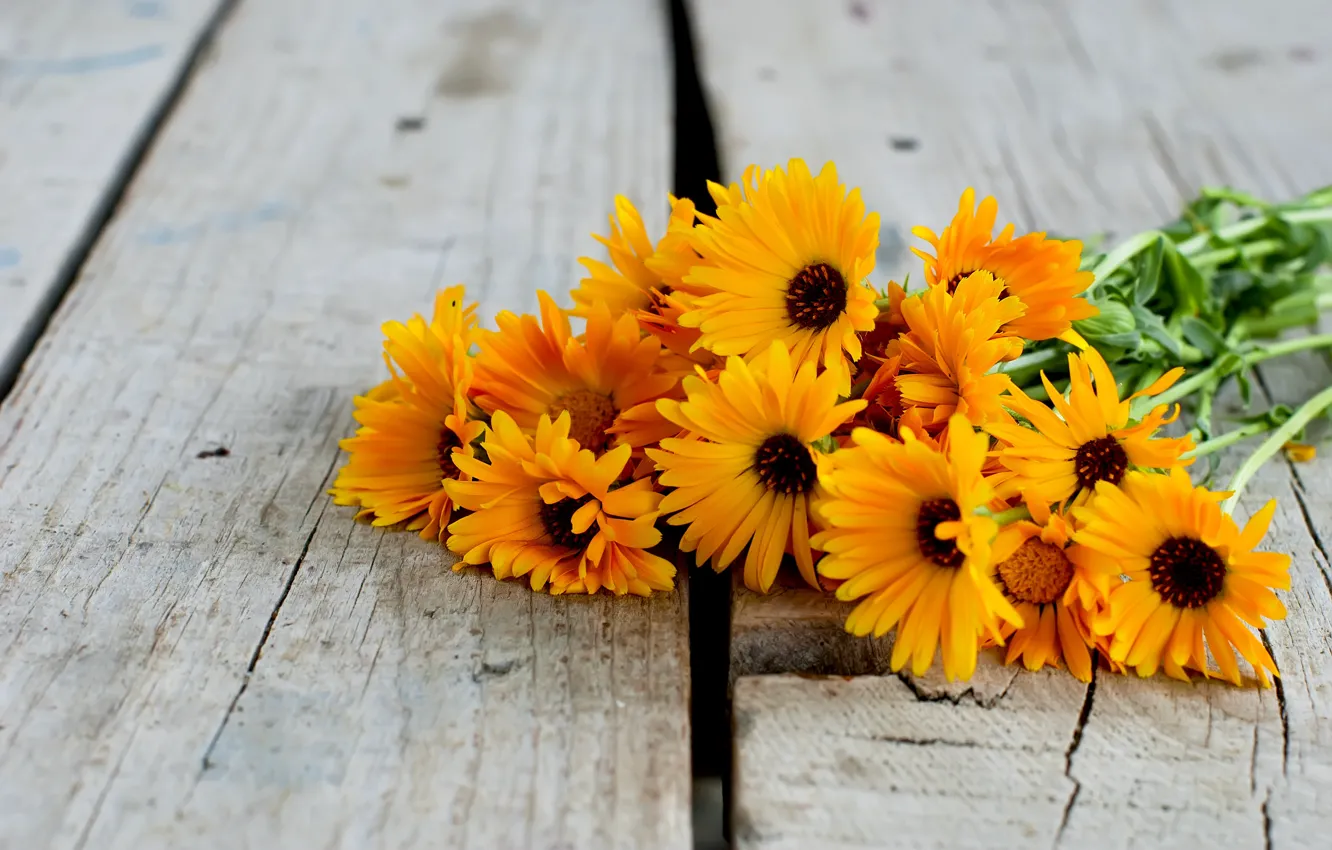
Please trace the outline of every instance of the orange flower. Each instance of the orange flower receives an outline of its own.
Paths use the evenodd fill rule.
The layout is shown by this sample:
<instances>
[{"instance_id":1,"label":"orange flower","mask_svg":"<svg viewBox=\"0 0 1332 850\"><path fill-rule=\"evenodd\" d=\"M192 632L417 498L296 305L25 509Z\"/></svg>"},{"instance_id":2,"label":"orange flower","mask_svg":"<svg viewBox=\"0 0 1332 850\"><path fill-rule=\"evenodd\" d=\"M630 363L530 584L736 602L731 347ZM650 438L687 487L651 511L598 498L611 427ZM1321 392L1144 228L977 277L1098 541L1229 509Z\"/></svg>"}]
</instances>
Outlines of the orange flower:
<instances>
[{"instance_id":1,"label":"orange flower","mask_svg":"<svg viewBox=\"0 0 1332 850\"><path fill-rule=\"evenodd\" d=\"M534 591L549 587L550 593L596 593L602 586L618 595L628 593L644 596L673 589L674 564L646 550L660 543L661 534L654 526L661 497L646 479L615 487L615 483L630 457L629 446L621 446L598 457L568 437L572 419L566 411L554 422L542 415L532 436L524 433L506 413L496 412L484 443L487 460L461 456L457 462L472 480L447 482L448 492L458 505L474 512L450 524L449 548L463 557L458 566L490 563L496 578L526 577Z\"/></svg>"},{"instance_id":2,"label":"orange flower","mask_svg":"<svg viewBox=\"0 0 1332 850\"><path fill-rule=\"evenodd\" d=\"M1109 590L1105 576L1078 566L1080 558L1079 547L1070 547L1073 530L1070 520L1038 499L1027 501L1032 518L1003 527L993 546L997 584L1022 618L1021 628L1005 622L999 632L1007 643L1006 664L1020 659L1029 670L1066 663L1071 674L1083 681L1091 681L1092 659L1090 648L1094 645L1090 622L1098 602Z\"/></svg>"},{"instance_id":3,"label":"orange flower","mask_svg":"<svg viewBox=\"0 0 1332 850\"><path fill-rule=\"evenodd\" d=\"M1004 323L1001 333L1034 341L1064 336L1070 333L1072 322L1096 315L1097 308L1079 295L1092 283L1092 273L1080 270L1082 242L1050 239L1042 232L1013 238L1013 225L1007 224L997 236L992 236L998 204L989 196L976 205L974 189L968 188L962 195L956 215L940 236L924 226L913 228L913 234L931 244L934 254L915 248L911 250L925 261L926 281L932 286L945 286L951 291L972 272L987 271L998 281L1004 294L1021 300L1024 312Z\"/></svg>"},{"instance_id":4,"label":"orange flower","mask_svg":"<svg viewBox=\"0 0 1332 850\"><path fill-rule=\"evenodd\" d=\"M701 331L696 344L722 357L741 356L757 364L769 354L771 341L779 341L790 352L796 366L807 362L821 365L836 375L843 394L850 390L850 365L862 354L857 333L872 330L876 314L874 291L864 282L874 267L879 225L877 214L866 212L858 190L847 190L830 163L816 176L797 158L786 169L746 169L742 188L710 186L718 205L717 217L693 227L691 246L705 260L683 279L707 292L693 297L690 310L680 317L680 325Z\"/></svg>"},{"instance_id":5,"label":"orange flower","mask_svg":"<svg viewBox=\"0 0 1332 850\"><path fill-rule=\"evenodd\" d=\"M626 313L614 318L604 303L589 310L585 335L573 337L568 317L546 293L540 291L541 318L503 311L496 318L499 331L479 333L474 399L485 412L507 411L526 432L533 433L541 416L556 417L567 410L571 416L571 435L582 446L599 454L614 445L627 444L636 448L656 442L662 431L638 428L622 417L627 410L672 394L679 382L678 365L661 358L661 346L653 337L643 338L633 315Z\"/></svg>"},{"instance_id":6,"label":"orange flower","mask_svg":"<svg viewBox=\"0 0 1332 850\"><path fill-rule=\"evenodd\" d=\"M439 292L430 324L418 314L405 323L385 322L384 356L393 377L354 400L355 417L361 427L339 445L350 454L347 463L339 472L331 490L335 504L360 506L359 518L369 519L376 527L403 524L426 539L443 540L453 507L442 481L460 477L457 458L474 454L472 445L484 428L468 405L467 396L473 378L472 359L466 354L475 330L475 305L463 308L464 287L456 286Z\"/></svg>"},{"instance_id":7,"label":"orange flower","mask_svg":"<svg viewBox=\"0 0 1332 850\"><path fill-rule=\"evenodd\" d=\"M1183 456L1195 447L1190 437L1171 438L1155 437L1156 431L1179 416L1177 406L1172 415L1166 405L1158 405L1138 421L1130 421L1132 400L1157 395L1171 386L1183 373L1182 367L1171 370L1147 388L1120 400L1113 374L1099 352L1090 348L1079 354L1069 354L1070 385L1067 396L1057 392L1051 382L1041 374L1054 410L1014 388L1002 402L1030 424L1030 428L1011 421L996 420L985 425L988 431L1005 444L997 451L998 460L1011 472L1001 491L1008 493L1037 491L1050 502L1085 501L1099 480L1117 484L1131 468L1164 469L1192 463Z\"/></svg>"},{"instance_id":8,"label":"orange flower","mask_svg":"<svg viewBox=\"0 0 1332 850\"><path fill-rule=\"evenodd\" d=\"M939 431L956 411L976 425L1006 417L999 399L1002 393L1013 385L1007 375L991 373L993 366L1021 351L1021 341L995 337L1000 327L1020 314L1021 304L1015 299L1002 297L1002 287L985 271L967 276L953 292L942 285L906 298L900 306L909 331L901 337L901 373L895 378L905 408L918 408L928 430Z\"/></svg>"}]
</instances>

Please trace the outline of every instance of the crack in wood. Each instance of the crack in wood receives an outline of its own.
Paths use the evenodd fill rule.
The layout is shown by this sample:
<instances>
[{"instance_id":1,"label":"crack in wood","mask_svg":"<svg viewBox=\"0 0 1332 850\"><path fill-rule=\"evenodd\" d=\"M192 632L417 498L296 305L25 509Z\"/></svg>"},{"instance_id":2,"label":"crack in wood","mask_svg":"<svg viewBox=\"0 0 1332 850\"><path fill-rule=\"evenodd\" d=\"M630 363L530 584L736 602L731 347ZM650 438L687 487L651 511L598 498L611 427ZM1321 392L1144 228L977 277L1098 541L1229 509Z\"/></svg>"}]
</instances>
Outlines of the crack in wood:
<instances>
[{"instance_id":1,"label":"crack in wood","mask_svg":"<svg viewBox=\"0 0 1332 850\"><path fill-rule=\"evenodd\" d=\"M1278 675L1273 678L1274 688L1279 710L1279 715L1282 732L1282 775L1287 775L1289 758L1290 736L1288 710L1284 686L1282 678ZM1266 629L1258 631L1260 638L1269 655L1273 657L1273 648Z\"/></svg>"},{"instance_id":2,"label":"crack in wood","mask_svg":"<svg viewBox=\"0 0 1332 850\"><path fill-rule=\"evenodd\" d=\"M1067 827L1073 809L1079 797L1082 787L1081 782L1071 774L1073 759L1082 742L1084 731L1092 713L1097 682L1097 670L1093 668L1091 681L1087 684L1083 703L1065 755L1064 775L1072 782L1074 786L1062 811L1060 823L1055 835L1054 844L1057 847Z\"/></svg>"},{"instance_id":3,"label":"crack in wood","mask_svg":"<svg viewBox=\"0 0 1332 850\"><path fill-rule=\"evenodd\" d=\"M928 738L914 738L905 736L879 735L869 734L871 735L847 735L847 739L870 741L877 743L899 744L911 746L923 747L936 746L965 749L989 749L985 745L972 741L959 741L936 737Z\"/></svg>"},{"instance_id":4,"label":"crack in wood","mask_svg":"<svg viewBox=\"0 0 1332 850\"><path fill-rule=\"evenodd\" d=\"M942 690L931 690L914 679L909 672L904 670L896 673L896 677L908 688L919 702L939 703L946 702L956 706L968 699L982 709L993 709L1006 697L1021 671L1014 667L1010 677L1002 692L990 697L982 697L973 685L955 694ZM838 678L848 678L844 676L834 676Z\"/></svg>"},{"instance_id":5,"label":"crack in wood","mask_svg":"<svg viewBox=\"0 0 1332 850\"><path fill-rule=\"evenodd\" d=\"M1272 850L1273 845L1272 836L1272 821L1269 813L1270 793L1270 789L1260 808L1263 823L1264 847L1268 850Z\"/></svg>"},{"instance_id":6,"label":"crack in wood","mask_svg":"<svg viewBox=\"0 0 1332 850\"><path fill-rule=\"evenodd\" d=\"M1291 489L1300 511L1308 532L1318 554L1322 556L1319 565L1319 573L1331 596L1332 594L1332 579L1329 575L1329 568L1332 568L1332 558L1314 523L1313 517L1304 496L1305 491L1303 483L1292 464L1291 470L1294 481Z\"/></svg>"},{"instance_id":7,"label":"crack in wood","mask_svg":"<svg viewBox=\"0 0 1332 850\"><path fill-rule=\"evenodd\" d=\"M211 757L240 701L247 690L253 674L262 656L262 652L271 634L281 609L287 598L309 551L323 516L322 510L320 516L316 521L306 538L301 552L295 561L261 636L250 659L238 690L230 702L226 712L203 754L198 779L213 766Z\"/></svg>"}]
</instances>

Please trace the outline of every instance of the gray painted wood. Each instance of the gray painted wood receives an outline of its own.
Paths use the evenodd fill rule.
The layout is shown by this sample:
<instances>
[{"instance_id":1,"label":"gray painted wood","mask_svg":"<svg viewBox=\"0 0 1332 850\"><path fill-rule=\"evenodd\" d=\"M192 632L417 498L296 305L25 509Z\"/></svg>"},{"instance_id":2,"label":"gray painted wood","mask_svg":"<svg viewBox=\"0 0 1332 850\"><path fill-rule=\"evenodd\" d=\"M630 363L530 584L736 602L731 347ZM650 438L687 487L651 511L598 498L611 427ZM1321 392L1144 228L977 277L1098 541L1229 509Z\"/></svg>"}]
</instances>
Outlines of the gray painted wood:
<instances>
[{"instance_id":1,"label":"gray painted wood","mask_svg":"<svg viewBox=\"0 0 1332 850\"><path fill-rule=\"evenodd\" d=\"M536 307L535 287L567 292L617 191L641 200L651 227L664 227L669 163L669 68L663 18L651 0L491 4L418 0L267 0L241 3L218 37L0 414L0 847L22 848L405 847L682 848L690 843L686 589L646 601L549 597L469 571L456 575L439 546L357 524L324 495L339 459L337 440L351 432L350 398L379 377L379 323L426 309L437 286L466 280L486 313Z\"/></svg>"},{"instance_id":2,"label":"gray painted wood","mask_svg":"<svg viewBox=\"0 0 1332 850\"><path fill-rule=\"evenodd\" d=\"M0 393L20 367L51 308L82 256L141 147L149 138L201 39L225 3L219 0L8 0L0 5Z\"/></svg>"},{"instance_id":3,"label":"gray painted wood","mask_svg":"<svg viewBox=\"0 0 1332 850\"><path fill-rule=\"evenodd\" d=\"M965 185L998 196L1003 219L1060 233L1125 235L1174 217L1181 201L1206 183L1225 183L1277 199L1332 182L1332 151L1317 141L1332 129L1327 112L1309 108L1332 81L1331 24L1312 0L1257 6L1237 0L1207 4L1123 0L1099 4L850 2L834 4L747 1L693 4L705 84L713 104L727 173L734 178L749 161L769 165L800 155L817 164L831 158L885 220L879 268L895 277L918 267L906 250L911 224L945 225ZM1332 793L1330 592L1328 458L1293 471L1274 463L1251 485L1240 514L1275 496L1282 500L1269 543L1295 555L1289 617L1267 633L1285 678L1277 692L1100 675L1091 689L1063 674L1006 672L991 658L970 685L893 678L815 679L761 675L736 682L737 756L734 819L738 847L1027 846L1319 846L1329 826L1324 800ZM872 672L884 650L833 639L830 625L842 612L792 589L769 601L738 593L732 630L736 672L771 672L786 657L792 670L847 674ZM1326 364L1307 358L1263 372L1276 399L1302 399L1332 380ZM761 37L733 37L761 19Z\"/></svg>"}]
</instances>

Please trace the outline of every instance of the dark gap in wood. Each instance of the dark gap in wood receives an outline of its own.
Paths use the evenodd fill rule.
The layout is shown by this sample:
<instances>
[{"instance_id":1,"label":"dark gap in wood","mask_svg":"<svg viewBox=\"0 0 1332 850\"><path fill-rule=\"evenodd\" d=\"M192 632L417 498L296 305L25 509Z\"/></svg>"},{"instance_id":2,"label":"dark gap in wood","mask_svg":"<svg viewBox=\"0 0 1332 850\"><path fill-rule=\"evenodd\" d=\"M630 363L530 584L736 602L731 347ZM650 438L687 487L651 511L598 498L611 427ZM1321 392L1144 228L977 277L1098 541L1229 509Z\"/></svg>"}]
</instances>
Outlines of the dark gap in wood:
<instances>
[{"instance_id":1,"label":"dark gap in wood","mask_svg":"<svg viewBox=\"0 0 1332 850\"><path fill-rule=\"evenodd\" d=\"M690 553L679 558L680 569L689 569L689 636L690 646L692 767L695 779L723 783L724 810L729 821L730 776L733 744L728 693L731 582L729 574L691 567L694 558ZM716 208L707 189L707 180L721 180L720 160L711 115L700 78L687 0L667 0L673 49L674 100L673 191L678 196L691 198L701 212L713 214ZM695 843L697 847L715 847L722 837L710 827L696 830Z\"/></svg>"},{"instance_id":2,"label":"dark gap in wood","mask_svg":"<svg viewBox=\"0 0 1332 850\"><path fill-rule=\"evenodd\" d=\"M124 154L116 172L108 182L106 190L90 214L85 228L62 262L55 281L20 332L11 357L0 361L0 405L4 402L15 385L24 365L35 349L70 290L79 277L98 240L118 211L133 180L161 130L182 98L215 37L242 0L222 0L196 39L183 66L168 90L143 123L137 136Z\"/></svg>"},{"instance_id":3,"label":"dark gap in wood","mask_svg":"<svg viewBox=\"0 0 1332 850\"><path fill-rule=\"evenodd\" d=\"M720 158L709 106L701 81L689 13L690 0L666 0L669 6L674 53L674 121L673 191L678 196L691 198L702 213L713 214L716 209L706 186L707 181L721 181Z\"/></svg>"}]
</instances>

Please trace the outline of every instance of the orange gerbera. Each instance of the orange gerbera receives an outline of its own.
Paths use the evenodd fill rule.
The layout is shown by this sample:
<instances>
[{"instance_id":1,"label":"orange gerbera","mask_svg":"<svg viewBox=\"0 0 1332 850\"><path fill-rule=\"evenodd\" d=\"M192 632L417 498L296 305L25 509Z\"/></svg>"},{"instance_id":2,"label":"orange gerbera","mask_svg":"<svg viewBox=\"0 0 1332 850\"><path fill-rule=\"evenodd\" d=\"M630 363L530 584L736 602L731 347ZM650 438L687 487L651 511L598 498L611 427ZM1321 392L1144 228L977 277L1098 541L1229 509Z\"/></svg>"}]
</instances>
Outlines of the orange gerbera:
<instances>
[{"instance_id":1,"label":"orange gerbera","mask_svg":"<svg viewBox=\"0 0 1332 850\"><path fill-rule=\"evenodd\" d=\"M1072 511L1080 526L1073 537L1086 551L1081 563L1111 578L1107 609L1092 622L1095 633L1110 637L1110 659L1134 668L1143 677L1162 669L1173 678L1188 680L1188 669L1210 676L1209 652L1224 679L1239 685L1241 678L1235 651L1251 663L1262 685L1270 685L1268 674L1277 674L1276 663L1252 629L1264 629L1267 619L1283 619L1287 610L1272 590L1290 588L1288 554L1254 551L1265 534L1276 508L1271 500L1240 529L1219 504L1230 494L1193 486L1185 470L1174 468L1167 475L1130 471L1119 485L1099 481L1091 502Z\"/></svg>"},{"instance_id":2,"label":"orange gerbera","mask_svg":"<svg viewBox=\"0 0 1332 850\"><path fill-rule=\"evenodd\" d=\"M692 246L706 263L692 269L684 280L708 291L693 298L692 309L680 318L681 325L701 330L696 344L720 356L742 356L754 362L768 355L771 341L780 341L791 354L797 367L806 362L821 364L836 375L843 394L850 390L850 364L861 356L860 332L871 331L876 317L875 293L864 281L874 268L879 223L877 214L866 212L858 190L847 191L831 162L815 177L799 159L789 162L789 172L779 168L764 172L752 166L745 171L742 188L709 184L718 206L717 218L703 221L692 230Z\"/></svg>"},{"instance_id":3,"label":"orange gerbera","mask_svg":"<svg viewBox=\"0 0 1332 850\"><path fill-rule=\"evenodd\" d=\"M997 530L994 519L977 511L994 497L982 473L988 440L959 415L952 418L940 445L904 429L901 443L862 427L853 433L854 446L822 458L818 475L826 494L815 507L826 528L811 539L811 544L825 552L817 573L838 582L837 599L863 599L848 616L845 629L854 634L881 636L897 628L890 664L897 671L910 660L913 674L923 675L940 649L946 678L969 678L975 669L979 638L984 630L998 641L1001 620L1020 626L1023 619L995 585L991 546Z\"/></svg>"},{"instance_id":4,"label":"orange gerbera","mask_svg":"<svg viewBox=\"0 0 1332 850\"><path fill-rule=\"evenodd\" d=\"M815 446L864 406L861 400L838 403L836 376L807 362L796 368L784 346L775 341L762 369L733 356L714 380L703 375L684 378L685 401L664 400L658 403L661 413L686 433L681 438L663 440L659 448L646 450L661 470L660 484L672 488L660 507L671 525L687 525L679 548L695 552L698 566L710 559L718 572L726 568L744 553L744 581L749 588L765 594L771 588L785 552L790 552L807 583L819 587L809 541L810 525L809 506L818 494L817 459L822 452Z\"/></svg>"},{"instance_id":5,"label":"orange gerbera","mask_svg":"<svg viewBox=\"0 0 1332 850\"><path fill-rule=\"evenodd\" d=\"M1133 399L1157 395L1173 385L1183 373L1183 368L1172 369L1147 388L1120 400L1114 376L1102 356L1092 348L1069 356L1070 385L1067 396L1058 392L1042 372L1042 380L1054 409L1029 397L1014 387L1002 402L1029 423L1030 427L996 419L985 427L1004 444L998 451L998 460L1012 473L1003 489L1009 493L1037 491L1050 502L1085 501L1098 481L1118 484L1130 468L1165 469L1193 463L1183 456L1194 448L1192 437L1168 438L1154 436L1158 429L1178 418L1178 406L1171 413L1167 405L1158 405L1139 420L1130 420Z\"/></svg>"},{"instance_id":6,"label":"orange gerbera","mask_svg":"<svg viewBox=\"0 0 1332 850\"><path fill-rule=\"evenodd\" d=\"M460 477L457 458L470 455L484 425L475 419L466 399L474 375L468 351L475 328L475 305L463 308L464 287L456 286L438 293L431 323L416 315L405 324L392 321L383 325L385 358L392 378L355 400L355 418L361 426L355 435L339 444L350 456L330 490L336 504L361 506L358 518L369 518L376 527L406 523L409 530L419 530L423 538L443 540L453 505L442 482Z\"/></svg>"},{"instance_id":7,"label":"orange gerbera","mask_svg":"<svg viewBox=\"0 0 1332 850\"><path fill-rule=\"evenodd\" d=\"M656 246L648 235L641 215L627 197L616 195L615 213L609 217L611 233L607 236L594 234L594 238L607 248L611 265L586 257L578 259L590 273L571 294L575 305L573 315L587 318L599 303L604 303L613 317L652 308L655 294L679 288L679 279L697 257L688 246L687 237L683 235L693 224L695 216L692 200L670 197L671 215L667 233Z\"/></svg>"},{"instance_id":8,"label":"orange gerbera","mask_svg":"<svg viewBox=\"0 0 1332 850\"><path fill-rule=\"evenodd\" d=\"M1007 642L1006 664L1020 659L1029 670L1066 663L1071 674L1083 681L1091 681L1093 637L1090 622L1098 600L1109 590L1106 576L1078 566L1081 547L1070 547L1074 527L1063 514L1051 511L1044 501L1037 499L1028 501L1031 519L1004 526L995 542L993 556L997 583L1023 620L1021 628L1005 622L1000 632Z\"/></svg>"},{"instance_id":9,"label":"orange gerbera","mask_svg":"<svg viewBox=\"0 0 1332 850\"><path fill-rule=\"evenodd\" d=\"M490 563L496 578L526 577L534 591L549 587L550 593L596 593L602 586L618 595L628 593L644 596L673 589L674 564L648 551L662 539L655 525L660 497L647 478L614 487L631 454L629 446L621 446L598 457L568 437L572 419L566 411L553 422L543 414L532 437L522 431L509 415L497 411L485 436L486 462L474 457L458 457L459 466L472 480L447 482L449 495L472 513L450 524L449 548L463 557L456 567Z\"/></svg>"},{"instance_id":10,"label":"orange gerbera","mask_svg":"<svg viewBox=\"0 0 1332 850\"><path fill-rule=\"evenodd\" d=\"M900 306L908 330L900 339L901 371L896 380L904 407L918 408L927 428L934 432L944 427L955 411L977 425L1005 416L999 396L1013 384L1007 375L989 372L998 362L1015 356L1021 349L1021 341L994 336L1000 327L1021 314L1022 306L1018 299L1003 297L1002 286L987 272L978 272L964 278L954 290L940 286L906 298Z\"/></svg>"},{"instance_id":11,"label":"orange gerbera","mask_svg":"<svg viewBox=\"0 0 1332 850\"><path fill-rule=\"evenodd\" d=\"M997 236L992 236L998 207L993 197L985 197L977 207L973 188L967 188L961 197L957 214L939 236L927 227L913 227L912 234L928 242L934 254L915 248L911 250L924 260L927 283L954 289L962 279L976 271L986 270L999 282L1005 294L1021 299L1025 311L1005 323L1001 333L1034 341L1062 336L1071 331L1071 322L1097 315L1096 307L1080 296L1094 280L1090 272L1080 270L1082 243L1048 238L1044 232L1013 238L1013 224L1006 225Z\"/></svg>"},{"instance_id":12,"label":"orange gerbera","mask_svg":"<svg viewBox=\"0 0 1332 850\"><path fill-rule=\"evenodd\" d=\"M525 430L533 433L542 415L554 417L567 410L571 416L571 435L582 446L600 454L613 445L626 444L635 447L649 445L672 431L654 427L634 427L621 417L627 410L669 395L679 382L678 365L661 357L661 344L652 337L643 338L633 314L612 315L604 303L589 310L585 335L573 337L568 317L545 292L539 292L541 319L528 315L518 316L505 310L496 317L499 332L479 332L474 399L485 412L506 411Z\"/></svg>"},{"instance_id":13,"label":"orange gerbera","mask_svg":"<svg viewBox=\"0 0 1332 850\"><path fill-rule=\"evenodd\" d=\"M684 280L694 270L706 266L706 261L698 255L691 244L693 225L696 220L711 222L713 218L697 214L692 200L672 198L672 213L667 230L653 255L646 262L647 267L660 277L661 287L653 292L652 303L637 314L641 329L659 339L666 348L680 358L710 368L720 365L718 358L698 344L701 334L697 327L684 327L680 319L694 308L694 297L711 291L706 287Z\"/></svg>"}]
</instances>

